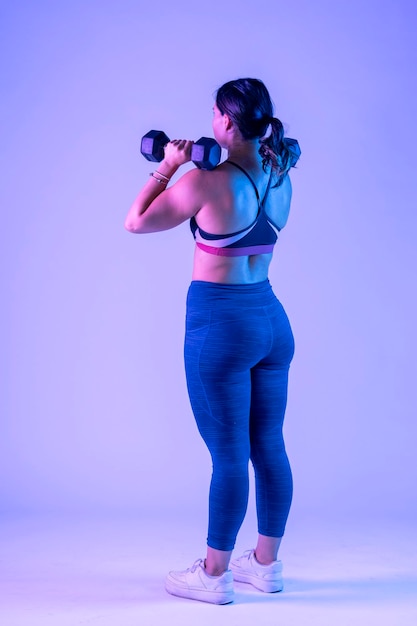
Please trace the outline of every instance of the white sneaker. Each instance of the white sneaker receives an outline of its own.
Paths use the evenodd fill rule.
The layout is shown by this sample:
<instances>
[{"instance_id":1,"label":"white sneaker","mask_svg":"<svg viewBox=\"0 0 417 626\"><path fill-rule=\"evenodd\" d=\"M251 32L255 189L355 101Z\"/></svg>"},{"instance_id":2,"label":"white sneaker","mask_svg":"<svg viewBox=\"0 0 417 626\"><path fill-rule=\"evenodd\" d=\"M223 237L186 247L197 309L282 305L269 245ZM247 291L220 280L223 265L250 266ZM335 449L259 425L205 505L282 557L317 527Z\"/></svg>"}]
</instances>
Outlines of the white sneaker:
<instances>
[{"instance_id":1,"label":"white sneaker","mask_svg":"<svg viewBox=\"0 0 417 626\"><path fill-rule=\"evenodd\" d=\"M171 571L168 575L165 582L165 588L170 594L181 597L191 599L217 604L226 604L234 601L233 578L231 570L227 570L221 576L210 576L206 573L203 559L197 559L190 569L183 571Z\"/></svg>"},{"instance_id":2,"label":"white sneaker","mask_svg":"<svg viewBox=\"0 0 417 626\"><path fill-rule=\"evenodd\" d=\"M283 589L282 568L282 561L275 561L268 565L263 565L258 562L255 557L255 550L247 550L241 557L231 560L230 567L233 573L234 581L247 583L251 584L258 589L264 592L278 592Z\"/></svg>"}]
</instances>

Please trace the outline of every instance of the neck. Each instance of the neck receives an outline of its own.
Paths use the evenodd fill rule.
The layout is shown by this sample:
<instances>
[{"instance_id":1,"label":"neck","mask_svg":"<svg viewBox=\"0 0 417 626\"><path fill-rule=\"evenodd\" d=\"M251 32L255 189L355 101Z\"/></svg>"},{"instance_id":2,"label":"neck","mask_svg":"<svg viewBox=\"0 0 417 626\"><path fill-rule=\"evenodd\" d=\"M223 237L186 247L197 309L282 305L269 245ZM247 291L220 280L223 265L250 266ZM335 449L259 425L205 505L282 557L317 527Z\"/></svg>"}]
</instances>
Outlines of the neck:
<instances>
[{"instance_id":1,"label":"neck","mask_svg":"<svg viewBox=\"0 0 417 626\"><path fill-rule=\"evenodd\" d=\"M262 159L259 153L259 140L247 140L240 142L234 142L232 145L228 147L228 159L248 168L258 167L261 163Z\"/></svg>"}]
</instances>

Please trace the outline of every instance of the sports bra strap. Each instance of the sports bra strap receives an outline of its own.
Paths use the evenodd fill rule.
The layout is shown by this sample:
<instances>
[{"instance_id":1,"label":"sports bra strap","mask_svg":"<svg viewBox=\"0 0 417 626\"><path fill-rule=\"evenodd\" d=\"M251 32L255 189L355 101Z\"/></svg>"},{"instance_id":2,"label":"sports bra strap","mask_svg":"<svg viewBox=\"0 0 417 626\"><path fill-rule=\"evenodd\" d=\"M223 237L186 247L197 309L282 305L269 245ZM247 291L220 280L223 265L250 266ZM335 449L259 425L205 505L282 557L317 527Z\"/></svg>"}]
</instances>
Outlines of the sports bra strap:
<instances>
[{"instance_id":1,"label":"sports bra strap","mask_svg":"<svg viewBox=\"0 0 417 626\"><path fill-rule=\"evenodd\" d=\"M246 170L236 163L232 161L228 160L226 162L231 164L240 170L244 173L251 183L255 191L258 202L259 206L260 204L260 198L259 193L255 184L253 180Z\"/></svg>"},{"instance_id":2,"label":"sports bra strap","mask_svg":"<svg viewBox=\"0 0 417 626\"><path fill-rule=\"evenodd\" d=\"M255 184L253 180L249 174L246 170L236 163L230 160L227 160L227 163L230 163L244 173L251 183L255 191L258 202L258 205L263 207L264 204L270 189L272 178L272 170L269 178L267 187L263 198L261 202L260 198L259 193Z\"/></svg>"},{"instance_id":3,"label":"sports bra strap","mask_svg":"<svg viewBox=\"0 0 417 626\"><path fill-rule=\"evenodd\" d=\"M272 180L272 169L271 171L267 186L264 196L262 200L261 204L262 208L264 205L270 189Z\"/></svg>"}]
</instances>

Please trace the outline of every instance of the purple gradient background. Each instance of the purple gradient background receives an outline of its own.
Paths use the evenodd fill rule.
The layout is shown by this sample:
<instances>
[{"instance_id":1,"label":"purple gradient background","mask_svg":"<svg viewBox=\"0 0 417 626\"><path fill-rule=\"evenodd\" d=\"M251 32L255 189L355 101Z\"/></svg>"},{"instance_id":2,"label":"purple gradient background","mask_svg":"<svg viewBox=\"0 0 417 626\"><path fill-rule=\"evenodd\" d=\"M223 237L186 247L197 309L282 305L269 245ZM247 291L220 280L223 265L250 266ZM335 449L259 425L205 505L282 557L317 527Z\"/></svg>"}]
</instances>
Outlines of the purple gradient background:
<instances>
[{"instance_id":1,"label":"purple gradient background","mask_svg":"<svg viewBox=\"0 0 417 626\"><path fill-rule=\"evenodd\" d=\"M123 230L124 215L152 167L139 154L139 137L151 128L162 128L170 137L211 135L212 93L227 79L255 75L266 82L289 135L298 138L304 153L292 176L294 191L292 213L277 250L270 278L291 319L296 339L296 355L292 369L285 435L296 481L293 515L416 517L416 268L416 123L417 11L413 0L294 1L261 0L251 5L240 0L208 3L180 0L171 6L133 1L17 2L0 7L1 87L1 368L0 505L3 512L47 511L148 512L185 511L205 507L211 462L194 424L186 392L182 358L185 297L190 278L193 242L186 223L172 232L136 237Z\"/></svg>"}]
</instances>

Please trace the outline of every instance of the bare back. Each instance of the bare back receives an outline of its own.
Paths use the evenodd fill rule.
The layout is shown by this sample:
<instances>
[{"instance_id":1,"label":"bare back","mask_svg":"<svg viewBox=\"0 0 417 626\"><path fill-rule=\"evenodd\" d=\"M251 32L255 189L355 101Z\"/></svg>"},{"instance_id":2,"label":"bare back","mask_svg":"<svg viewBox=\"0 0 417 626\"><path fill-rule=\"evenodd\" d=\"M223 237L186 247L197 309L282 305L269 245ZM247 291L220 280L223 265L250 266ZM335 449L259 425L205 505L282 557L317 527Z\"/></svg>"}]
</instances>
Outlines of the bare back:
<instances>
[{"instance_id":1,"label":"bare back","mask_svg":"<svg viewBox=\"0 0 417 626\"><path fill-rule=\"evenodd\" d=\"M222 235L239 231L248 227L256 218L259 208L256 194L250 182L244 174L226 162L211 172L198 171L198 192L200 209L195 216L200 228L214 235ZM212 255L200 249L196 245L192 279L227 284L245 284L259 282L267 279L269 266L272 258L272 253L230 257ZM283 228L288 220L291 198L291 183L288 174L279 187L271 187L267 196L264 207L266 213L279 228ZM271 175L259 166L249 172L255 183L261 199L263 198Z\"/></svg>"}]
</instances>

